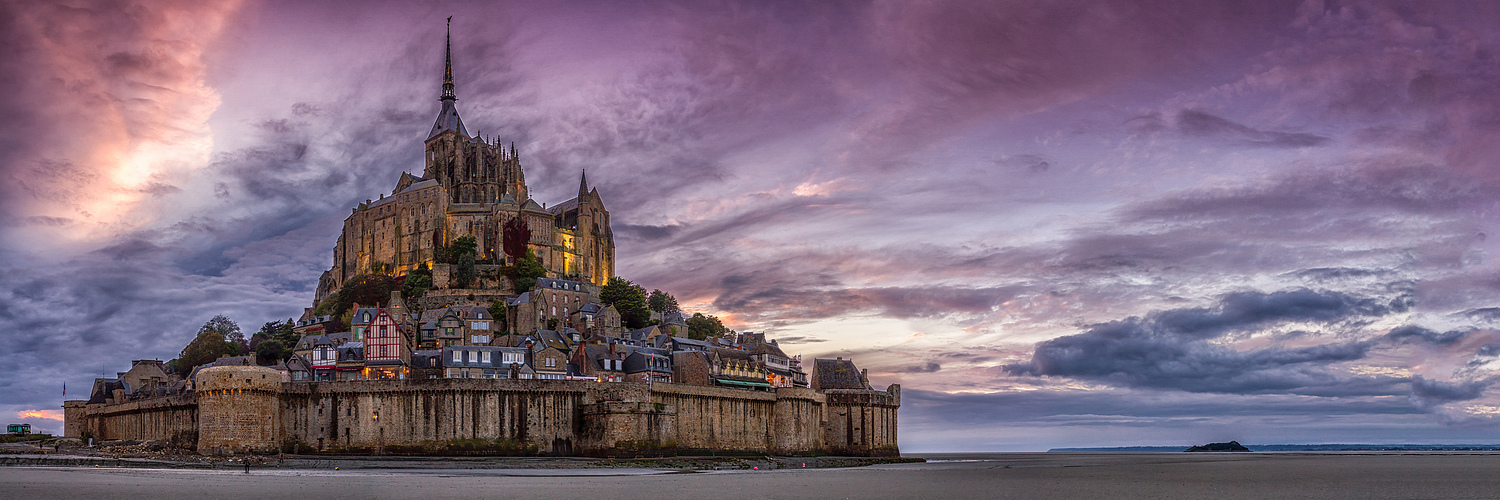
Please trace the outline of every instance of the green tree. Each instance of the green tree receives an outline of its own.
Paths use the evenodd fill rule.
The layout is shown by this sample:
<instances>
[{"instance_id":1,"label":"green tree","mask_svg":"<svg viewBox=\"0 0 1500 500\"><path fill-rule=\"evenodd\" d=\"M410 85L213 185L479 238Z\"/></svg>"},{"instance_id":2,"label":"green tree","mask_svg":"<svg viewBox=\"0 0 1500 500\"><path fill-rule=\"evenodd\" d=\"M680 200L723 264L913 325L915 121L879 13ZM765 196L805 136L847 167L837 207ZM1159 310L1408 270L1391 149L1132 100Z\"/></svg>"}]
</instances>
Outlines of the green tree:
<instances>
[{"instance_id":1,"label":"green tree","mask_svg":"<svg viewBox=\"0 0 1500 500\"><path fill-rule=\"evenodd\" d=\"M292 353L286 344L275 338L268 338L258 343L254 350L259 364L269 366L288 359Z\"/></svg>"},{"instance_id":2,"label":"green tree","mask_svg":"<svg viewBox=\"0 0 1500 500\"><path fill-rule=\"evenodd\" d=\"M235 356L248 349L243 333L235 322L222 315L216 315L202 326L193 340L182 350L175 363L180 373L186 374L196 367L213 361L223 356Z\"/></svg>"},{"instance_id":3,"label":"green tree","mask_svg":"<svg viewBox=\"0 0 1500 500\"><path fill-rule=\"evenodd\" d=\"M477 276L476 271L476 263L474 254L462 254L457 260L455 272L458 288L465 289L474 284Z\"/></svg>"},{"instance_id":4,"label":"green tree","mask_svg":"<svg viewBox=\"0 0 1500 500\"><path fill-rule=\"evenodd\" d=\"M432 289L432 272L428 265L424 262L417 268L408 273L402 283L403 296L410 298L417 298L423 296L427 290Z\"/></svg>"},{"instance_id":5,"label":"green tree","mask_svg":"<svg viewBox=\"0 0 1500 500\"><path fill-rule=\"evenodd\" d=\"M647 326L650 319L650 312L646 299L646 291L641 287L628 280L618 277L612 277L605 286L601 288L600 299L605 305L613 305L620 314L622 322L630 329L637 329Z\"/></svg>"},{"instance_id":6,"label":"green tree","mask_svg":"<svg viewBox=\"0 0 1500 500\"><path fill-rule=\"evenodd\" d=\"M508 274L511 279L517 294L524 293L535 287L536 279L546 277L547 272L534 252L527 250L523 256L517 261L515 266L510 267Z\"/></svg>"},{"instance_id":7,"label":"green tree","mask_svg":"<svg viewBox=\"0 0 1500 500\"><path fill-rule=\"evenodd\" d=\"M718 337L733 333L733 331L724 326L717 317L700 313L694 313L691 317L686 320L688 327L688 338L696 340L704 340L713 337Z\"/></svg>"},{"instance_id":8,"label":"green tree","mask_svg":"<svg viewBox=\"0 0 1500 500\"><path fill-rule=\"evenodd\" d=\"M230 353L226 355L236 356L248 351L248 343L238 324L223 315L216 315L200 327L199 334L210 333L218 335L229 344Z\"/></svg>"},{"instance_id":9,"label":"green tree","mask_svg":"<svg viewBox=\"0 0 1500 500\"><path fill-rule=\"evenodd\" d=\"M346 330L349 325L348 321L352 316L352 306L357 303L363 306L372 306L389 303L391 291L402 289L392 276L380 274L360 274L346 281L340 289L329 295L317 308L317 314L335 316L339 320L329 327L330 331L336 332Z\"/></svg>"},{"instance_id":10,"label":"green tree","mask_svg":"<svg viewBox=\"0 0 1500 500\"><path fill-rule=\"evenodd\" d=\"M468 235L455 239L448 247L446 254L456 266L455 277L459 288L468 288L474 281L477 276L475 269L475 260L477 253L477 241L473 236Z\"/></svg>"},{"instance_id":11,"label":"green tree","mask_svg":"<svg viewBox=\"0 0 1500 500\"><path fill-rule=\"evenodd\" d=\"M251 338L249 342L249 351L255 352L260 363L266 365L274 364L287 358L291 355L290 346L294 345L298 339L294 329L294 324L290 318L285 322L273 321L265 323Z\"/></svg>"},{"instance_id":12,"label":"green tree","mask_svg":"<svg viewBox=\"0 0 1500 500\"><path fill-rule=\"evenodd\" d=\"M649 309L654 312L664 314L670 312L679 310L677 300L670 294L657 289L653 289L648 296L647 300Z\"/></svg>"}]
</instances>

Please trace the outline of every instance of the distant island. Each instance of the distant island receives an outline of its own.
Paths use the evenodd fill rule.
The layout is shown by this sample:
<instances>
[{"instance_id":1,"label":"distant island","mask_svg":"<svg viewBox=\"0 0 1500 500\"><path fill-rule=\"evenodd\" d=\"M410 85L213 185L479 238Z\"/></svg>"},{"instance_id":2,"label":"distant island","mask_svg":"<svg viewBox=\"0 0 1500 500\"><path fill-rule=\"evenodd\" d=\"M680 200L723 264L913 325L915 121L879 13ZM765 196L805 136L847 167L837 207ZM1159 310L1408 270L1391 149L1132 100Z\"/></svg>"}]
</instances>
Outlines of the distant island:
<instances>
[{"instance_id":1,"label":"distant island","mask_svg":"<svg viewBox=\"0 0 1500 500\"><path fill-rule=\"evenodd\" d=\"M1240 444L1236 441L1231 441L1227 443L1211 443L1199 446L1195 445L1183 451L1185 452L1249 452L1250 450Z\"/></svg>"}]
</instances>

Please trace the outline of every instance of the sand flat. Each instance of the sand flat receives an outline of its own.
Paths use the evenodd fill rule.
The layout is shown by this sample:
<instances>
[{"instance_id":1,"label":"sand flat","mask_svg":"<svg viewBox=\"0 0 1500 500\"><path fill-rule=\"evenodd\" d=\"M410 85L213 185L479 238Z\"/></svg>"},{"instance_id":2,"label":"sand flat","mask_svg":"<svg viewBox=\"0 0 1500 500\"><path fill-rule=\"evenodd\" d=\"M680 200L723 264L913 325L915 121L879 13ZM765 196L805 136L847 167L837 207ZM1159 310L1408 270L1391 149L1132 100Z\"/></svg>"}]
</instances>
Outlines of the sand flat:
<instances>
[{"instance_id":1,"label":"sand flat","mask_svg":"<svg viewBox=\"0 0 1500 500\"><path fill-rule=\"evenodd\" d=\"M797 469L679 473L636 471L600 476L597 471L559 471L554 474L515 474L515 470L361 470L355 471L264 469L251 471L100 468L0 467L0 498L278 498L603 498L702 499L725 498L1018 498L1057 499L1094 498L1328 498L1333 499L1500 498L1500 453L1466 452L1352 453L1038 453L925 455L933 461L923 464L898 464L842 469Z\"/></svg>"}]
</instances>

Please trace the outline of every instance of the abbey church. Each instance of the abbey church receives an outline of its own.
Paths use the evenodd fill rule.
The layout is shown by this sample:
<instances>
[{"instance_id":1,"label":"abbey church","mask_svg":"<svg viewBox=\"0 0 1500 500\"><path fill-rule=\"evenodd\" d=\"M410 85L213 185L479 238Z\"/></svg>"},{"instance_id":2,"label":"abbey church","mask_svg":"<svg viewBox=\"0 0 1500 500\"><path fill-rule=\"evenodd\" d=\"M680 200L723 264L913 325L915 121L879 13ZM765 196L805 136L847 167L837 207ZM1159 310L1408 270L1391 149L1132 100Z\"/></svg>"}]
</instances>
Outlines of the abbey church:
<instances>
[{"instance_id":1,"label":"abbey church","mask_svg":"<svg viewBox=\"0 0 1500 500\"><path fill-rule=\"evenodd\" d=\"M577 197L548 207L530 199L521 162L514 144L508 147L495 140L470 135L458 113L453 75L450 36L447 48L439 114L425 141L424 169L420 177L403 172L391 193L359 204L345 221L334 251L332 268L321 276L315 299L320 301L356 275L379 269L399 276L423 265L434 265L436 249L466 235L475 237L479 261L507 266L503 227L521 220L531 235L525 246L534 252L551 277L603 285L613 274L615 249L608 213L596 189L589 189L586 176L581 175Z\"/></svg>"}]
</instances>

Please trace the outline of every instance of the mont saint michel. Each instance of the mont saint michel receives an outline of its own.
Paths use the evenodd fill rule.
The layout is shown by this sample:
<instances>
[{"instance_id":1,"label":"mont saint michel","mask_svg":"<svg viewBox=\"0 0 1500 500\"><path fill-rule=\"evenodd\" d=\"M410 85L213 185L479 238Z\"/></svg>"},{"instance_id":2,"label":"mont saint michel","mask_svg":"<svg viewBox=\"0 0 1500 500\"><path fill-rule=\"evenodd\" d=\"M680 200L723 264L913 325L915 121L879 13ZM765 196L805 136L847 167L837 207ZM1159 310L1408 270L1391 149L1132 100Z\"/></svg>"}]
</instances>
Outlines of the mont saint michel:
<instances>
[{"instance_id":1,"label":"mont saint michel","mask_svg":"<svg viewBox=\"0 0 1500 500\"><path fill-rule=\"evenodd\" d=\"M548 206L530 197L522 158L514 144L471 134L460 116L451 40L446 47L437 119L424 138L421 174L401 173L392 190L360 203L343 222L330 269L319 279L314 302L294 321L268 324L247 343L237 325L223 316L210 320L176 360L140 359L114 377L96 378L85 399L65 401L65 435L96 441L125 440L156 442L201 453L553 455L623 456L726 453L897 456L897 411L901 401L899 384L877 391L850 358L808 359L789 354L764 333L732 331L714 316L683 313L671 293L645 289L615 275L615 238L604 196L580 170L577 196Z\"/></svg>"}]
</instances>

